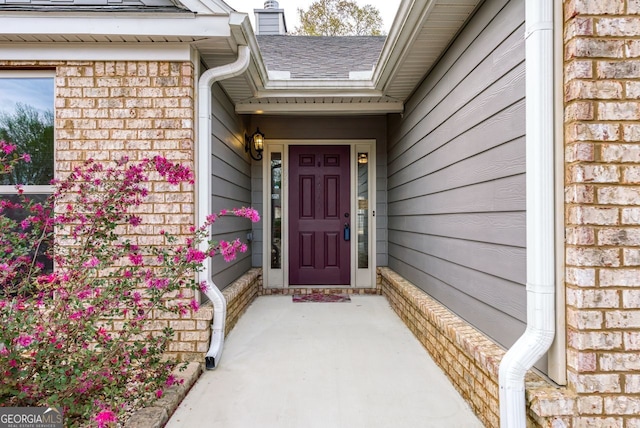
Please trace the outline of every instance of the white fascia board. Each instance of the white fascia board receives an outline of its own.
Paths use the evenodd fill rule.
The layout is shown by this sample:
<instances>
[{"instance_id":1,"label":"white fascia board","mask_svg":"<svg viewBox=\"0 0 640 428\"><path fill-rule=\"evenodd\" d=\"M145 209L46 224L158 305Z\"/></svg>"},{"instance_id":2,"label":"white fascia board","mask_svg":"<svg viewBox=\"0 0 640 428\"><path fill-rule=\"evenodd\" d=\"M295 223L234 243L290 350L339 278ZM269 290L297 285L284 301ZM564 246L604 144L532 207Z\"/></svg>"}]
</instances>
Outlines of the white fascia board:
<instances>
[{"instance_id":1,"label":"white fascia board","mask_svg":"<svg viewBox=\"0 0 640 428\"><path fill-rule=\"evenodd\" d=\"M334 92L347 91L358 91L367 92L367 96L380 96L383 94L379 91L377 91L370 80L329 80L309 79L310 80L299 79L291 80L270 80L265 86L265 93L274 90L290 90Z\"/></svg>"},{"instance_id":2,"label":"white fascia board","mask_svg":"<svg viewBox=\"0 0 640 428\"><path fill-rule=\"evenodd\" d=\"M3 14L0 18L0 35L63 35L136 36L211 37L228 37L230 33L228 16L223 15L199 17L193 14L139 14L124 14L106 13L98 16L94 15L90 16L78 14L71 15L65 14L49 13L40 15L10 14Z\"/></svg>"},{"instance_id":3,"label":"white fascia board","mask_svg":"<svg viewBox=\"0 0 640 428\"><path fill-rule=\"evenodd\" d=\"M0 44L0 60L9 60L18 61L22 60L51 61L59 60L70 61L123 61L127 60L134 61L191 61L191 46L187 43L141 43L137 44L127 43L96 44L84 43L41 43L19 44L13 43L11 44Z\"/></svg>"},{"instance_id":4,"label":"white fascia board","mask_svg":"<svg viewBox=\"0 0 640 428\"><path fill-rule=\"evenodd\" d=\"M287 90L275 90L271 91L259 90L254 98L332 98L336 97L349 98L362 98L381 97L384 95L379 91L371 90L339 89L332 90L328 89L308 90L301 90L297 89Z\"/></svg>"},{"instance_id":5,"label":"white fascia board","mask_svg":"<svg viewBox=\"0 0 640 428\"><path fill-rule=\"evenodd\" d=\"M404 110L404 103L400 102L394 102L392 103L320 103L314 104L310 103L300 104L246 104L240 103L236 104L236 113L241 114L283 114L288 115L311 114L322 114L326 115L341 114L375 114L402 113Z\"/></svg>"}]
</instances>

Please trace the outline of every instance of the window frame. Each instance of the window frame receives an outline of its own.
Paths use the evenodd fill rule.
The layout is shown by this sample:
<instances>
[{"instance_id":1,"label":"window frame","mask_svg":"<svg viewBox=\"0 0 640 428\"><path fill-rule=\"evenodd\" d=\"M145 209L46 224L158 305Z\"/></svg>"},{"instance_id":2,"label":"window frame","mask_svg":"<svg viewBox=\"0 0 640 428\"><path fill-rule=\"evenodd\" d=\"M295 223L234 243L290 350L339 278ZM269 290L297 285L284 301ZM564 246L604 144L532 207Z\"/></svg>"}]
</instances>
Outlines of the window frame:
<instances>
[{"instance_id":1,"label":"window frame","mask_svg":"<svg viewBox=\"0 0 640 428\"><path fill-rule=\"evenodd\" d=\"M53 178L56 178L56 161L55 157L56 149L55 126L56 109L55 105L56 83L56 75L55 70L48 69L44 70L20 70L16 69L8 70L4 70L0 69L0 79L20 79L51 78L53 86L53 98L52 109L54 120L53 155ZM22 185L21 188L23 194L52 194L54 190L53 185ZM19 194L15 185L0 185L0 195L7 194Z\"/></svg>"}]
</instances>

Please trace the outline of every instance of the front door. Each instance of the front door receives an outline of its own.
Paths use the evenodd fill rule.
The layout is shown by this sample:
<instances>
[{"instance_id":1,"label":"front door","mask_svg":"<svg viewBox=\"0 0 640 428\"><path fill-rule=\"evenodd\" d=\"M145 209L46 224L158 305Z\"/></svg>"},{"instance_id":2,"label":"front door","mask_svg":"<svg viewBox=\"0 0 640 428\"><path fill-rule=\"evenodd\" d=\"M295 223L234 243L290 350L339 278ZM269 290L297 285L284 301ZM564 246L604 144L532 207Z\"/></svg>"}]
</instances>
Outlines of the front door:
<instances>
[{"instance_id":1,"label":"front door","mask_svg":"<svg viewBox=\"0 0 640 428\"><path fill-rule=\"evenodd\" d=\"M294 285L350 285L350 228L351 224L350 211L350 147L341 145L313 145L297 146L291 145L289 149L290 168L289 193L289 233L290 241L289 284Z\"/></svg>"}]
</instances>

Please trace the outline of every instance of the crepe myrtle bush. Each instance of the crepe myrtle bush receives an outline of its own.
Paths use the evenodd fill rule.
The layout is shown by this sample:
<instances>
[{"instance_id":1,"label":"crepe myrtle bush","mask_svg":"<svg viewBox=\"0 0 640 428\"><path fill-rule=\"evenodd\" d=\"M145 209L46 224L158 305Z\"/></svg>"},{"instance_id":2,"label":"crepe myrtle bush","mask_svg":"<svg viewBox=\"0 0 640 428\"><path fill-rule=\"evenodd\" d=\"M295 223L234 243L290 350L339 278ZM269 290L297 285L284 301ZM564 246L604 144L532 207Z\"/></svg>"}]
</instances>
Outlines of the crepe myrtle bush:
<instances>
[{"instance_id":1,"label":"crepe myrtle bush","mask_svg":"<svg viewBox=\"0 0 640 428\"><path fill-rule=\"evenodd\" d=\"M205 224L191 228L189 236L174 236L164 230L159 232L163 245L144 245L131 238L144 223L135 210L149 197L150 180L163 180L175 186L193 182L192 170L161 157L135 162L124 158L110 166L90 161L72 171L65 179L52 181L54 192L45 203L31 201L18 185L17 198L0 200L0 403L5 406L62 406L67 426L115 426L124 413L162 396L163 390L177 382L173 373L177 363L166 360L164 353L174 334L170 327L150 333L150 323L164 314L182 315L198 309L197 301L186 297L185 290L202 290L207 285L197 283L196 274L210 258L219 255L229 262L248 248L238 240L211 242L207 231L220 216L233 215L259 221L259 214L251 208L241 208L209 215ZM28 162L30 156L17 154L13 145L0 140L0 174L8 173L19 162Z\"/></svg>"}]
</instances>

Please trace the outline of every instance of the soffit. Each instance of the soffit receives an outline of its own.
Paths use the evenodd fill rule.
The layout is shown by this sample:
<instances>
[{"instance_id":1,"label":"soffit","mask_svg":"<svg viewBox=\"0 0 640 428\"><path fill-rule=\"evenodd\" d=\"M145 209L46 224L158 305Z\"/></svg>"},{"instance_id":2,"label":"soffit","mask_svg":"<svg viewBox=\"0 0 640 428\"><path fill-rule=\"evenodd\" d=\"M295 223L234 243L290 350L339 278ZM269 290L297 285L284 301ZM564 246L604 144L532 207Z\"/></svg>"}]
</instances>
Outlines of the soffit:
<instances>
[{"instance_id":1,"label":"soffit","mask_svg":"<svg viewBox=\"0 0 640 428\"><path fill-rule=\"evenodd\" d=\"M415 35L411 40L407 41L406 54L400 56L395 71L383 88L386 95L406 101L411 94L427 73L435 64L481 2L480 0L442 0L433 3L425 19L415 28Z\"/></svg>"}]
</instances>

